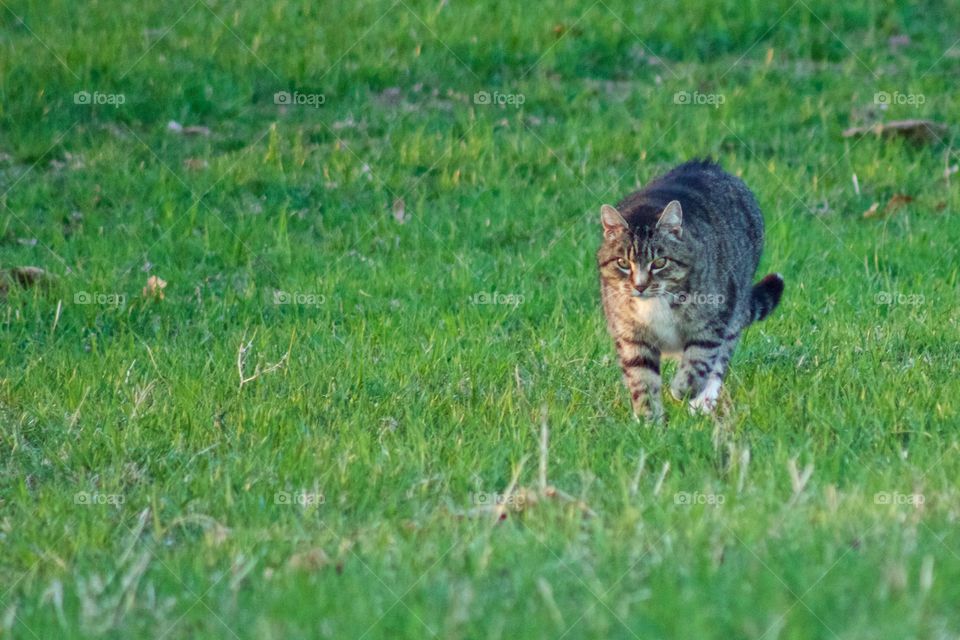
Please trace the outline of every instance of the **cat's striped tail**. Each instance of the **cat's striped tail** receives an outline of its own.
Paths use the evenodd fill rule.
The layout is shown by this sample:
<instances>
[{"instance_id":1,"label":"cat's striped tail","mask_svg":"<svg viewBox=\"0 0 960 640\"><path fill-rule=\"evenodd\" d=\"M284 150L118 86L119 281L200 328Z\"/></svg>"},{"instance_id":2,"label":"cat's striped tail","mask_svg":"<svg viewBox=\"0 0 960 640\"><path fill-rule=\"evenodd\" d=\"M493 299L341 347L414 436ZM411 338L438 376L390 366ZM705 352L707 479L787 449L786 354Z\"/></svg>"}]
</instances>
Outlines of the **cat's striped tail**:
<instances>
[{"instance_id":1,"label":"cat's striped tail","mask_svg":"<svg viewBox=\"0 0 960 640\"><path fill-rule=\"evenodd\" d=\"M777 307L784 289L784 281L781 275L777 273L773 273L766 276L752 288L751 297L751 322L756 322L763 319Z\"/></svg>"}]
</instances>

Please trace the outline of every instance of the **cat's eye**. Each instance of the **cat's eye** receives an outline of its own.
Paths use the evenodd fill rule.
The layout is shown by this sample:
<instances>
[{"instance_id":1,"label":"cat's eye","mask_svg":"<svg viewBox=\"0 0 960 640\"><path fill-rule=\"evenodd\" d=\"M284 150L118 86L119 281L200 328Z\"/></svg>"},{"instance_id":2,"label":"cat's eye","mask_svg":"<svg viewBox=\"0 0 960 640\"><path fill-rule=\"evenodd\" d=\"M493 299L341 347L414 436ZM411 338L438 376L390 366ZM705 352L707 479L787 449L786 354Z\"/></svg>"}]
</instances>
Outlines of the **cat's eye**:
<instances>
[{"instance_id":1,"label":"cat's eye","mask_svg":"<svg viewBox=\"0 0 960 640\"><path fill-rule=\"evenodd\" d=\"M630 270L630 264L626 259L622 258L618 258L616 264L618 268L622 271L627 272Z\"/></svg>"},{"instance_id":2,"label":"cat's eye","mask_svg":"<svg viewBox=\"0 0 960 640\"><path fill-rule=\"evenodd\" d=\"M663 269L666 265L669 259L662 257L660 257L651 262L650 265L651 269L656 270Z\"/></svg>"}]
</instances>

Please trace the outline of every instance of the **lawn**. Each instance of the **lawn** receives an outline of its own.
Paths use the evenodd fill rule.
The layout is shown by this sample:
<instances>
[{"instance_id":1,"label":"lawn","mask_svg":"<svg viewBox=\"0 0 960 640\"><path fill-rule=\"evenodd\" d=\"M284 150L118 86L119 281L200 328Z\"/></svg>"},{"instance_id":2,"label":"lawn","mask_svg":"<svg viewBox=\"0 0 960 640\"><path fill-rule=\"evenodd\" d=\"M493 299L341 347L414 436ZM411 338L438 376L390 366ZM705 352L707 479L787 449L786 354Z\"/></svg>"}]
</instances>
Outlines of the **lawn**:
<instances>
[{"instance_id":1,"label":"lawn","mask_svg":"<svg viewBox=\"0 0 960 640\"><path fill-rule=\"evenodd\" d=\"M954 148L960 102L960 2L542 0L538 3L396 0L300 2L0 0L0 269L36 266L46 274L30 287L8 275L0 318L0 637L25 638L960 638L960 459L959 155ZM634 423L602 315L594 257L600 238L599 211L682 160L710 155L754 189L765 216L768 237L759 273L782 272L787 292L774 315L748 330L736 352L716 416L694 416L672 401L663 427ZM841 135L849 128L920 117L947 125L932 141Z\"/></svg>"}]
</instances>

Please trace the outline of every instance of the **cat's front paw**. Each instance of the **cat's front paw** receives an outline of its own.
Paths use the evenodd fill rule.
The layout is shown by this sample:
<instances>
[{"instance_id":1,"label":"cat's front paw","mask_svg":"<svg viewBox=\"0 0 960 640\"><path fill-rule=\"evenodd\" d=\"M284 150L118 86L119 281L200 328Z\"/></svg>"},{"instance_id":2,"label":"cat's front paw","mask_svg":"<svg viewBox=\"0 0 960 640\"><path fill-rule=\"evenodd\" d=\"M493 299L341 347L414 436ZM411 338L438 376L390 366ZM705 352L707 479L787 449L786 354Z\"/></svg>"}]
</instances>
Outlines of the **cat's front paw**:
<instances>
[{"instance_id":1,"label":"cat's front paw","mask_svg":"<svg viewBox=\"0 0 960 640\"><path fill-rule=\"evenodd\" d=\"M689 408L691 414L695 414L700 413L705 414L709 414L713 412L716 406L721 386L721 381L715 378L711 378L707 382L704 387L697 396L690 401Z\"/></svg>"}]
</instances>

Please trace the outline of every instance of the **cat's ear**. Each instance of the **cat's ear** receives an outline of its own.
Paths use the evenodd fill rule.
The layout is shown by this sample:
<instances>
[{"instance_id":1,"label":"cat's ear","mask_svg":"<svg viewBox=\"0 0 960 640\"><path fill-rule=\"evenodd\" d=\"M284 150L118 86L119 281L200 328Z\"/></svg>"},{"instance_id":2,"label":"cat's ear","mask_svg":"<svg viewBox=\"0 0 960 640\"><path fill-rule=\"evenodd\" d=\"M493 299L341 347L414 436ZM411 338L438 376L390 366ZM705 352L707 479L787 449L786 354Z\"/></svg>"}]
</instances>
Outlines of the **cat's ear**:
<instances>
[{"instance_id":1,"label":"cat's ear","mask_svg":"<svg viewBox=\"0 0 960 640\"><path fill-rule=\"evenodd\" d=\"M628 227L627 223L623 217L617 209L604 203L601 208L601 219L604 230L604 237L608 239L612 239L627 231Z\"/></svg>"},{"instance_id":2,"label":"cat's ear","mask_svg":"<svg viewBox=\"0 0 960 640\"><path fill-rule=\"evenodd\" d=\"M679 239L682 235L682 209L679 201L674 200L667 204L660 216L657 223L657 228L665 232L673 235Z\"/></svg>"}]
</instances>

